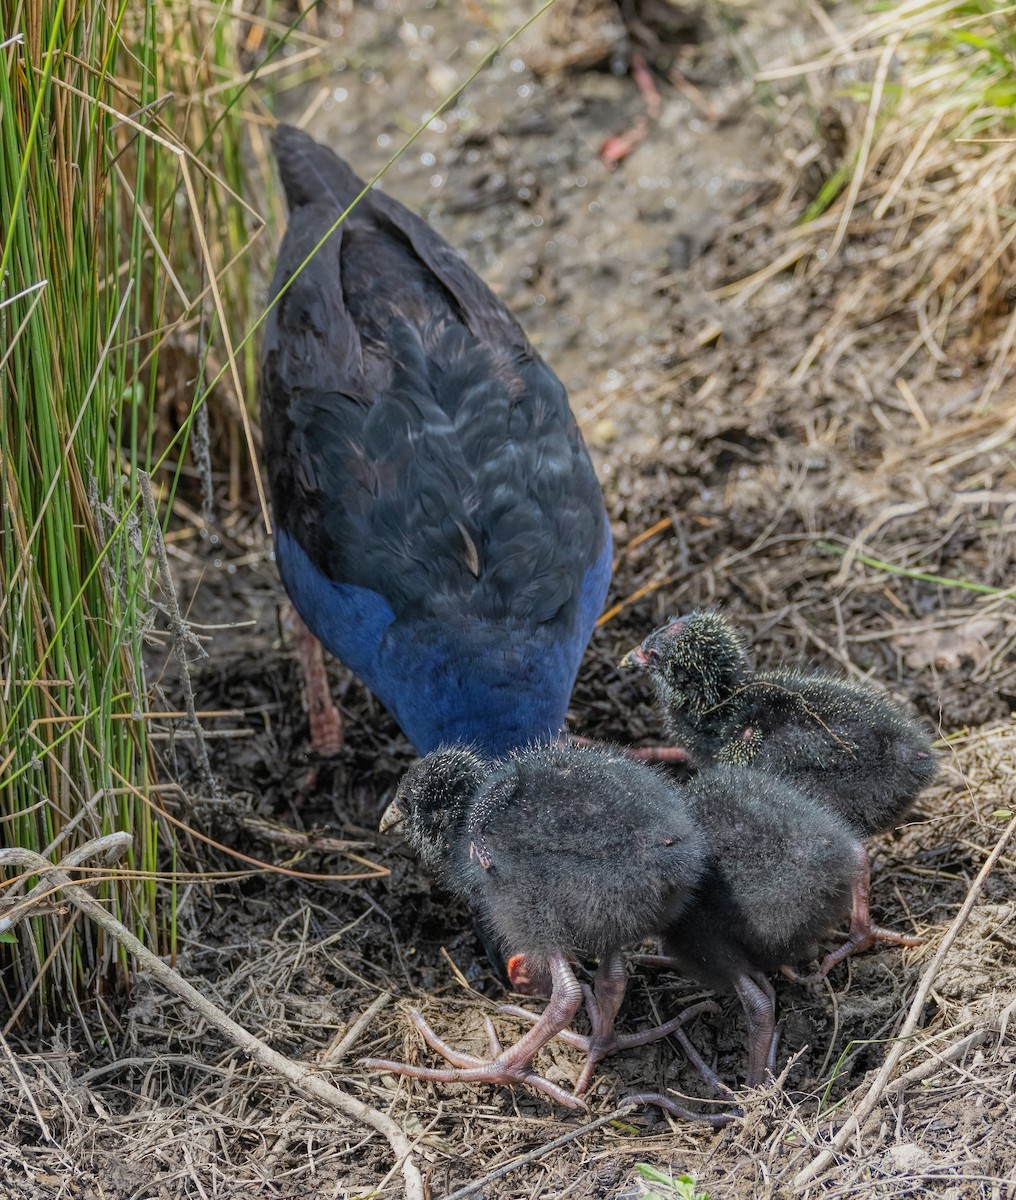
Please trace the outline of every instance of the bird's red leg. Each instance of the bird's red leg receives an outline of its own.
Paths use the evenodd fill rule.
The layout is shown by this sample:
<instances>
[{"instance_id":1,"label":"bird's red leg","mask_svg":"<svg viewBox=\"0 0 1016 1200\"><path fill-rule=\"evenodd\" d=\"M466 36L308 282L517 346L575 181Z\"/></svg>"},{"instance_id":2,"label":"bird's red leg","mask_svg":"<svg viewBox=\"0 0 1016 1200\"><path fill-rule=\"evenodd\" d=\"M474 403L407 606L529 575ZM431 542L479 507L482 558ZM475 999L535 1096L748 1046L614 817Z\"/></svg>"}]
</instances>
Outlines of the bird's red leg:
<instances>
[{"instance_id":1,"label":"bird's red leg","mask_svg":"<svg viewBox=\"0 0 1016 1200\"><path fill-rule=\"evenodd\" d=\"M491 1059L485 1059L455 1050L438 1036L419 1013L412 1009L411 1019L428 1044L452 1064L454 1069L424 1068L382 1059L363 1059L361 1066L441 1082L481 1082L493 1084L523 1084L543 1092L561 1105L573 1108L585 1107L583 1102L557 1085L538 1075L533 1068L533 1059L540 1049L571 1022L581 1003L582 991L569 963L563 956L554 956L549 963L553 986L550 1000L544 1013L520 1040ZM499 1043L488 1026L487 1033L492 1049Z\"/></svg>"},{"instance_id":2,"label":"bird's red leg","mask_svg":"<svg viewBox=\"0 0 1016 1200\"><path fill-rule=\"evenodd\" d=\"M333 756L341 750L343 745L343 731L341 717L331 698L324 662L322 646L294 609L293 618L298 653L305 684L312 751L323 757Z\"/></svg>"},{"instance_id":3,"label":"bird's red leg","mask_svg":"<svg viewBox=\"0 0 1016 1200\"><path fill-rule=\"evenodd\" d=\"M598 965L592 989L584 989L587 1010L591 1025L591 1035L587 1041L587 1060L574 1089L576 1095L585 1091L597 1064L605 1057L619 1048L615 1027L616 1017L622 1005L627 985L627 972L621 955L617 953L604 957Z\"/></svg>"},{"instance_id":4,"label":"bird's red leg","mask_svg":"<svg viewBox=\"0 0 1016 1200\"><path fill-rule=\"evenodd\" d=\"M587 1061L575 1088L575 1094L581 1094L588 1084L596 1065L606 1056L657 1041L669 1036L676 1037L690 1062L699 1072L707 1084L720 1094L731 1096L732 1092L706 1063L683 1030L683 1025L701 1013L720 1011L715 1001L702 1001L685 1009L672 1019L655 1027L632 1034L617 1034L615 1028L616 1017L624 997L627 981L627 976L621 956L611 956L600 962L592 989L582 987L591 1027L591 1036L581 1035L569 1029L561 1030L556 1036L587 1054ZM502 1006L501 1011L535 1022L540 1018L520 1006ZM672 966L673 960L660 957L660 964Z\"/></svg>"},{"instance_id":5,"label":"bird's red leg","mask_svg":"<svg viewBox=\"0 0 1016 1200\"><path fill-rule=\"evenodd\" d=\"M885 942L905 946L922 945L922 939L896 933L872 923L869 906L870 890L870 864L866 851L860 846L857 857L856 870L852 893L852 907L849 933L844 944L824 958L813 980L823 979L835 965L853 954L866 950L877 942Z\"/></svg>"},{"instance_id":6,"label":"bird's red leg","mask_svg":"<svg viewBox=\"0 0 1016 1200\"><path fill-rule=\"evenodd\" d=\"M690 763L690 753L679 747L659 746L649 747L614 747L627 757L636 761L647 762ZM564 737L568 744L579 746L594 746L603 744L591 739L567 733Z\"/></svg>"},{"instance_id":7,"label":"bird's red leg","mask_svg":"<svg viewBox=\"0 0 1016 1200\"><path fill-rule=\"evenodd\" d=\"M775 1025L775 993L769 981L761 973L742 969L732 980L735 991L744 1009L748 1030L748 1066L745 1082L747 1087L756 1087L764 1082L767 1068L771 1067L774 1051Z\"/></svg>"},{"instance_id":8,"label":"bird's red leg","mask_svg":"<svg viewBox=\"0 0 1016 1200\"><path fill-rule=\"evenodd\" d=\"M636 52L631 55L631 74L646 104L646 113L638 117L626 131L609 137L601 144L600 153L601 162L611 171L636 148L648 135L652 122L658 118L661 106L661 98L645 58Z\"/></svg>"}]
</instances>

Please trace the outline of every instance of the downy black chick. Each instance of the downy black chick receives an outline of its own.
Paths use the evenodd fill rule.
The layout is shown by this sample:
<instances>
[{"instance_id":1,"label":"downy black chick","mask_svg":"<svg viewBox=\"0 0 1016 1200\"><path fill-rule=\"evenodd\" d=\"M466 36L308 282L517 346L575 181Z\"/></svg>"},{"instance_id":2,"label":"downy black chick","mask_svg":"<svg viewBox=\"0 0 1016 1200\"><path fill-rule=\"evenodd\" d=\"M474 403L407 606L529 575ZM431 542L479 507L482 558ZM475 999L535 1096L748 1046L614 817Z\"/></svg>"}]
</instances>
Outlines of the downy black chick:
<instances>
[{"instance_id":1,"label":"downy black chick","mask_svg":"<svg viewBox=\"0 0 1016 1200\"><path fill-rule=\"evenodd\" d=\"M857 869L859 841L849 827L837 814L815 803L789 780L752 769L720 764L703 770L682 789L685 804L706 833L708 855L693 897L668 922L663 939L664 956L676 969L709 987L735 991L744 1009L748 1028L747 1086L761 1084L774 1052L775 994L767 975L784 965L813 953L817 945L848 912Z\"/></svg>"},{"instance_id":2,"label":"downy black chick","mask_svg":"<svg viewBox=\"0 0 1016 1200\"><path fill-rule=\"evenodd\" d=\"M932 781L936 768L928 734L923 726L875 686L818 672L798 673L783 669L757 672L750 667L741 635L720 612L705 609L674 620L652 632L621 663L650 671L667 731L697 767L718 762L749 766L790 780L823 805L841 816L862 839L897 826L917 795ZM860 846L848 941L822 961L821 976L841 959L882 939L910 946L918 942L872 925L869 909L870 864Z\"/></svg>"},{"instance_id":3,"label":"downy black chick","mask_svg":"<svg viewBox=\"0 0 1016 1200\"><path fill-rule=\"evenodd\" d=\"M662 774L611 750L548 744L493 762L462 748L437 750L409 770L381 821L382 831L399 823L406 837L449 889L467 898L480 922L523 969L535 989L548 989L551 997L542 1017L514 1046L502 1049L488 1021L491 1059L461 1053L441 1041L416 1011L411 1018L427 1042L453 1065L454 1070L425 1068L376 1059L364 1060L367 1066L434 1080L529 1084L569 1107L582 1105L574 1096L536 1074L532 1059L543 1045L569 1025L584 997L571 965L577 957L599 959L593 991L585 993L593 1026L586 1065L575 1091L581 1093L600 1057L629 1043L613 1034L627 980L620 950L664 928L681 910L700 873L704 849L702 833L688 814L680 793Z\"/></svg>"}]
</instances>

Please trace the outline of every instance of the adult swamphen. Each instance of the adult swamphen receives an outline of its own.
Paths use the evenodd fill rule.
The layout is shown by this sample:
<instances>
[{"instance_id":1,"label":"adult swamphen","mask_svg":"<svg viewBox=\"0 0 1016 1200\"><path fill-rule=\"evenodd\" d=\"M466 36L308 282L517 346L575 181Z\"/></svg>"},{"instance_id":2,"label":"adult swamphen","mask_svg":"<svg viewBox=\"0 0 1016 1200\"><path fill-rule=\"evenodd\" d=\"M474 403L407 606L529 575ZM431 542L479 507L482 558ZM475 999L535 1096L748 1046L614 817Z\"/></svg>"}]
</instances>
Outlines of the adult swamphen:
<instances>
[{"instance_id":1,"label":"adult swamphen","mask_svg":"<svg viewBox=\"0 0 1016 1200\"><path fill-rule=\"evenodd\" d=\"M726 761L784 777L844 819L860 838L897 826L921 790L933 780L936 766L928 735L923 726L875 686L818 672L798 673L787 670L752 671L740 634L722 613L705 609L671 621L649 634L621 663L650 671L662 714L671 736L688 752L693 766ZM849 940L822 961L821 975L849 954L881 940L912 946L916 940L874 926L869 913L870 866L862 845L858 848Z\"/></svg>"},{"instance_id":2,"label":"adult swamphen","mask_svg":"<svg viewBox=\"0 0 1016 1200\"><path fill-rule=\"evenodd\" d=\"M443 744L469 744L490 755L559 734L581 657L606 594L611 570L611 540L600 488L562 386L501 302L425 222L376 188L367 192L337 227L364 184L340 158L306 134L283 124L272 140L291 215L270 292L277 300L267 321L261 368L261 410L280 572L295 609L315 638L359 676L386 706L421 755ZM308 679L312 741L323 753L341 746L341 723L328 695L318 646L304 635L301 650Z\"/></svg>"}]
</instances>

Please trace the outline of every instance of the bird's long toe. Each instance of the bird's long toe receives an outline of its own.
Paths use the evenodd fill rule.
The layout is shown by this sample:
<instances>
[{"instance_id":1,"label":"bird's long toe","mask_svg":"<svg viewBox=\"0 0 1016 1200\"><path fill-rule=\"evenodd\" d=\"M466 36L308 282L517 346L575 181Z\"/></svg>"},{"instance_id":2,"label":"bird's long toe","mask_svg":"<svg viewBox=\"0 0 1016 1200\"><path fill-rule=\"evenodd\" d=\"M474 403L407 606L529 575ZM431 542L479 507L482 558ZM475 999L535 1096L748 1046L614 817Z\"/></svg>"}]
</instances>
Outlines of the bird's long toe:
<instances>
[{"instance_id":1,"label":"bird's long toe","mask_svg":"<svg viewBox=\"0 0 1016 1200\"><path fill-rule=\"evenodd\" d=\"M535 1020L534 1027L513 1045L503 1050L490 1018L485 1019L484 1025L492 1057L487 1059L456 1050L434 1031L418 1010L410 1009L410 1020L429 1046L453 1065L452 1069L417 1067L382 1059L368 1059L361 1061L363 1066L440 1082L474 1082L509 1085L521 1084L541 1092L567 1108L585 1108L584 1103L574 1095L538 1074L532 1063L538 1050L571 1021L581 1001L581 990L566 959L555 955L549 965L554 984L551 999L544 1014ZM521 1010L529 1019L533 1015Z\"/></svg>"},{"instance_id":2,"label":"bird's long toe","mask_svg":"<svg viewBox=\"0 0 1016 1200\"><path fill-rule=\"evenodd\" d=\"M616 1039L616 1050L622 1051L672 1036L678 1041L688 1061L696 1070L705 1083L718 1095L732 1097L734 1093L708 1064L682 1027L695 1017L706 1012L720 1012L720 1007L715 1001L702 1001L683 1010L668 1022L638 1033L618 1035Z\"/></svg>"},{"instance_id":3,"label":"bird's long toe","mask_svg":"<svg viewBox=\"0 0 1016 1200\"><path fill-rule=\"evenodd\" d=\"M464 1069L473 1069L484 1065L489 1061L478 1056L472 1055L454 1048L436 1033L418 1010L412 1008L409 1015L413 1024L424 1039L428 1046L457 1068Z\"/></svg>"},{"instance_id":4,"label":"bird's long toe","mask_svg":"<svg viewBox=\"0 0 1016 1200\"><path fill-rule=\"evenodd\" d=\"M867 933L871 943L881 942L908 947L916 947L924 944L925 939L918 937L899 933L873 924Z\"/></svg>"},{"instance_id":5,"label":"bird's long toe","mask_svg":"<svg viewBox=\"0 0 1016 1200\"><path fill-rule=\"evenodd\" d=\"M379 1058L368 1058L360 1061L359 1065L367 1069L385 1071L410 1077L445 1083L480 1083L511 1086L525 1085L543 1093L565 1108L582 1109L587 1106L578 1097L529 1068L500 1059L488 1061L477 1059L471 1060L477 1065L448 1068L425 1067ZM463 1059L473 1056L454 1056Z\"/></svg>"},{"instance_id":6,"label":"bird's long toe","mask_svg":"<svg viewBox=\"0 0 1016 1200\"><path fill-rule=\"evenodd\" d=\"M637 762L657 762L677 764L691 764L690 752L682 747L658 745L660 746L636 747L629 746L617 748L628 758ZM569 734L564 736L567 744L582 747L590 747L604 744L589 738Z\"/></svg>"},{"instance_id":7,"label":"bird's long toe","mask_svg":"<svg viewBox=\"0 0 1016 1200\"><path fill-rule=\"evenodd\" d=\"M708 1123L716 1128L722 1128L743 1115L739 1109L726 1112L713 1114L696 1112L659 1093L633 1093L624 1098L624 1104L629 1106L644 1105L652 1105L682 1119Z\"/></svg>"},{"instance_id":8,"label":"bird's long toe","mask_svg":"<svg viewBox=\"0 0 1016 1200\"><path fill-rule=\"evenodd\" d=\"M673 1036L678 1040L686 1057L710 1088L720 1095L732 1097L734 1093L705 1061L682 1027L701 1013L717 1013L721 1007L714 1001L702 1001L683 1010L669 1021L636 1033L617 1034L611 1025L610 1031L584 1035L569 1029L562 1029L556 1037L586 1054L587 1060L574 1090L580 1096L588 1085L596 1065L605 1057ZM536 1023L541 1017L520 1006L506 1005L499 1008L500 1012Z\"/></svg>"},{"instance_id":9,"label":"bird's long toe","mask_svg":"<svg viewBox=\"0 0 1016 1200\"><path fill-rule=\"evenodd\" d=\"M809 983L823 980L835 966L855 954L864 952L879 942L908 947L923 945L923 939L895 932L870 923L852 929L843 944L835 950L826 955L815 974L807 979Z\"/></svg>"},{"instance_id":10,"label":"bird's long toe","mask_svg":"<svg viewBox=\"0 0 1016 1200\"><path fill-rule=\"evenodd\" d=\"M542 1014L535 1013L521 1006L515 1005L501 1005L497 1008L499 1013L512 1016L535 1024L542 1019ZM563 1029L556 1036L568 1044L584 1051L588 1049L590 1039L588 1035L579 1034L570 1029Z\"/></svg>"},{"instance_id":11,"label":"bird's long toe","mask_svg":"<svg viewBox=\"0 0 1016 1200\"><path fill-rule=\"evenodd\" d=\"M720 1011L720 1007L715 1001L702 1001L685 1009L667 1022L635 1033L615 1035L615 1049L621 1051L651 1043L681 1032L684 1025L695 1017L706 1012L714 1013Z\"/></svg>"}]
</instances>

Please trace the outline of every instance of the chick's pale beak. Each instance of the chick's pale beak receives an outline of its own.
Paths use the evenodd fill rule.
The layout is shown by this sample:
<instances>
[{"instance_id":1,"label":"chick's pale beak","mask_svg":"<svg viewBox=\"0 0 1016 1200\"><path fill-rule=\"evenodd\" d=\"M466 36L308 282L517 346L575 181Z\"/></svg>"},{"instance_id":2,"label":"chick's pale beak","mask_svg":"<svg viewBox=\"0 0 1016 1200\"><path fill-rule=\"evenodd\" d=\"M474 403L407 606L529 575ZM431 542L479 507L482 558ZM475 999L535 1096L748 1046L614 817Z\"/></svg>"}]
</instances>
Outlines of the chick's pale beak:
<instances>
[{"instance_id":1,"label":"chick's pale beak","mask_svg":"<svg viewBox=\"0 0 1016 1200\"><path fill-rule=\"evenodd\" d=\"M620 661L619 666L623 669L630 669L641 668L647 666L649 662L649 657L640 645L628 651Z\"/></svg>"},{"instance_id":2,"label":"chick's pale beak","mask_svg":"<svg viewBox=\"0 0 1016 1200\"><path fill-rule=\"evenodd\" d=\"M391 802L384 811L380 819L378 828L380 833L386 833L400 824L405 820L407 814L396 799Z\"/></svg>"}]
</instances>

